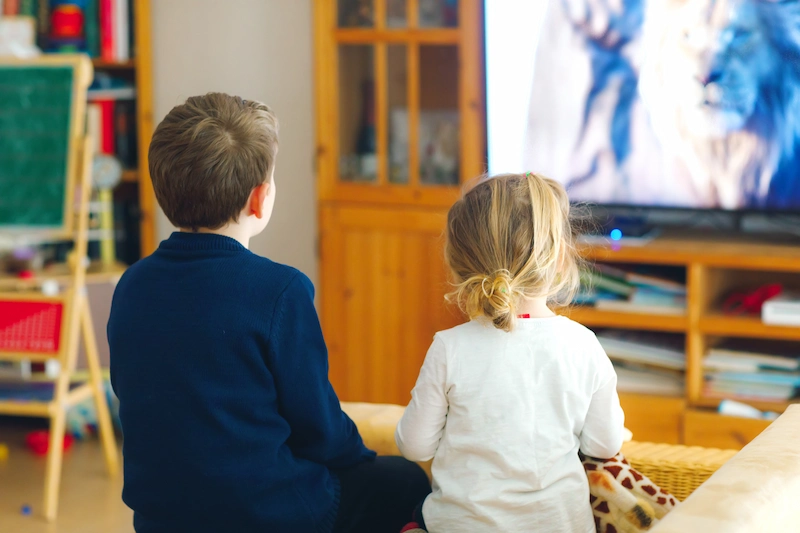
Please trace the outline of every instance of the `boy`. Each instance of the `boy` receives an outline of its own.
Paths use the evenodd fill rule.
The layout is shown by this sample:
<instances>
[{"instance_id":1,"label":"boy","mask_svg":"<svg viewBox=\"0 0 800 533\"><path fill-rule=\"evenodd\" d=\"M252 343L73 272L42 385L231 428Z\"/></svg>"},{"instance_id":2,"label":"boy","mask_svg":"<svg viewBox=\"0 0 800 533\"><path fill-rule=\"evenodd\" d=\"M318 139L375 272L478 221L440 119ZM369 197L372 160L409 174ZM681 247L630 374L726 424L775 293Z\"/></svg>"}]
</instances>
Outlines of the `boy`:
<instances>
[{"instance_id":1,"label":"boy","mask_svg":"<svg viewBox=\"0 0 800 533\"><path fill-rule=\"evenodd\" d=\"M399 458L379 457L365 447L353 422L344 414L327 377L327 352L313 304L313 286L304 274L249 252L249 239L262 231L269 221L277 191L273 177L277 148L277 120L266 105L223 94L193 97L171 110L155 131L149 150L149 166L157 200L170 221L179 228L149 257L134 264L117 285L108 326L112 384L118 396L124 438L125 482L122 499L134 510L134 528L140 533L387 531L396 533L431 487L419 466Z\"/></svg>"}]
</instances>

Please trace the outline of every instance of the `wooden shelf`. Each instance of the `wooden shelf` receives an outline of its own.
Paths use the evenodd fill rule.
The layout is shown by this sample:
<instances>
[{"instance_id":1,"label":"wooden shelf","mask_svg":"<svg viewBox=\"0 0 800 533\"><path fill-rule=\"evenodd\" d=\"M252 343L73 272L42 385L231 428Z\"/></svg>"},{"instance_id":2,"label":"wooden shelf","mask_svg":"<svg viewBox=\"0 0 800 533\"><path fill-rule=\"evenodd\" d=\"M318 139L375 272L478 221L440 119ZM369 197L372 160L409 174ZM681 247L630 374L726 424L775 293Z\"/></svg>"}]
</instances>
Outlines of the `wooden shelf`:
<instances>
[{"instance_id":1,"label":"wooden shelf","mask_svg":"<svg viewBox=\"0 0 800 533\"><path fill-rule=\"evenodd\" d=\"M785 411L789 406L800 402L800 399L796 399L784 401L757 400L741 399L731 396L724 399L728 399L749 405L762 411L769 411L781 413ZM717 409L724 398L702 396L697 400L691 404L696 407Z\"/></svg>"},{"instance_id":2,"label":"wooden shelf","mask_svg":"<svg viewBox=\"0 0 800 533\"><path fill-rule=\"evenodd\" d=\"M686 316L628 313L599 310L591 307L580 306L561 310L558 312L577 322L590 327L608 327L628 329L674 332L684 333L688 327L688 320Z\"/></svg>"},{"instance_id":3,"label":"wooden shelf","mask_svg":"<svg viewBox=\"0 0 800 533\"><path fill-rule=\"evenodd\" d=\"M658 238L644 246L620 245L579 245L582 256L589 260L603 262L626 262L665 265L681 265L700 264L713 267L748 270L781 271L800 272L800 247L796 245L782 244L765 244L744 239L728 241L708 238L673 238L665 236Z\"/></svg>"},{"instance_id":4,"label":"wooden shelf","mask_svg":"<svg viewBox=\"0 0 800 533\"><path fill-rule=\"evenodd\" d=\"M135 169L125 169L122 174L122 183L135 183L139 181L139 171Z\"/></svg>"},{"instance_id":5,"label":"wooden shelf","mask_svg":"<svg viewBox=\"0 0 800 533\"><path fill-rule=\"evenodd\" d=\"M136 63L134 60L130 60L121 62L113 61L108 61L96 58L92 60L92 62L95 69L116 69L118 70L133 69L136 67Z\"/></svg>"},{"instance_id":6,"label":"wooden shelf","mask_svg":"<svg viewBox=\"0 0 800 533\"><path fill-rule=\"evenodd\" d=\"M35 277L30 279L22 279L16 276L6 274L0 275L0 290L25 290L35 288L43 282L50 280L54 280L62 283L70 280L70 268L65 264L58 264L47 268L43 271L37 273ZM87 269L86 283L103 283L114 282L123 274L126 268L124 264L117 262L111 265L106 265L100 262L93 262Z\"/></svg>"},{"instance_id":7,"label":"wooden shelf","mask_svg":"<svg viewBox=\"0 0 800 533\"><path fill-rule=\"evenodd\" d=\"M415 42L425 44L448 44L455 45L459 44L461 36L460 30L456 28L445 28L411 29L406 28L392 29L356 28L341 28L334 31L334 37L337 42L348 44L368 44L373 45L378 42L399 43Z\"/></svg>"},{"instance_id":8,"label":"wooden shelf","mask_svg":"<svg viewBox=\"0 0 800 533\"><path fill-rule=\"evenodd\" d=\"M800 328L787 326L776 326L764 324L759 317L743 316L729 316L719 313L701 317L699 324L700 332L710 335L788 340L795 340L800 341Z\"/></svg>"}]
</instances>

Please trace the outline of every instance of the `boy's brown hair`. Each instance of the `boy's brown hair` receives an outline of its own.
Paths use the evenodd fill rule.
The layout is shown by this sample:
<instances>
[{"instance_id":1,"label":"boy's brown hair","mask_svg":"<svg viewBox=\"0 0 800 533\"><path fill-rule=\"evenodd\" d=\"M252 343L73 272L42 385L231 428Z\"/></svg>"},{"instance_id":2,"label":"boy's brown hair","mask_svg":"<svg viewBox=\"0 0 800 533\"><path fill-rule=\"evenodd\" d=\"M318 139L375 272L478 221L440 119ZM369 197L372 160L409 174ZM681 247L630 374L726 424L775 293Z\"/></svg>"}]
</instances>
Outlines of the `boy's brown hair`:
<instances>
[{"instance_id":1,"label":"boy's brown hair","mask_svg":"<svg viewBox=\"0 0 800 533\"><path fill-rule=\"evenodd\" d=\"M156 128L149 149L149 169L157 200L172 224L179 228L195 231L201 228L217 229L238 218L253 189L270 179L278 147L278 120L267 105L222 93L210 93L203 96L190 97L184 104L174 107Z\"/></svg>"}]
</instances>

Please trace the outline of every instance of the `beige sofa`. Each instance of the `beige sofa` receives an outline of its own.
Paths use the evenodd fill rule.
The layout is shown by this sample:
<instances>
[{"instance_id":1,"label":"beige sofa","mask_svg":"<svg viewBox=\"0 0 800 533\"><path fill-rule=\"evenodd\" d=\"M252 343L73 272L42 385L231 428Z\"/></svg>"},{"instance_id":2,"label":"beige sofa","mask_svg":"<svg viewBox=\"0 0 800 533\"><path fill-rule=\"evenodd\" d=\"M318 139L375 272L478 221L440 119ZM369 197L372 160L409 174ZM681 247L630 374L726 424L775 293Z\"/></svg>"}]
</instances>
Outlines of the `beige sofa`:
<instances>
[{"instance_id":1,"label":"beige sofa","mask_svg":"<svg viewBox=\"0 0 800 533\"><path fill-rule=\"evenodd\" d=\"M705 478L691 480L691 495L651 531L658 533L741 533L766 532L777 533L800 532L800 405L792 407L763 433L740 452L701 449L664 445L646 445L645 447L661 446L675 451L670 452L643 450L649 458L640 464L631 457L643 448L640 443L628 443L629 449L622 448L634 466L657 482L677 493L674 477L682 472L684 476L697 478L697 470L706 470L705 476L712 476L700 485ZM394 439L395 427L404 410L402 406L385 404L343 403L343 408L357 424L366 444L382 455L399 455ZM657 472L669 472L667 477L658 479ZM422 464L430 476L430 463Z\"/></svg>"}]
</instances>

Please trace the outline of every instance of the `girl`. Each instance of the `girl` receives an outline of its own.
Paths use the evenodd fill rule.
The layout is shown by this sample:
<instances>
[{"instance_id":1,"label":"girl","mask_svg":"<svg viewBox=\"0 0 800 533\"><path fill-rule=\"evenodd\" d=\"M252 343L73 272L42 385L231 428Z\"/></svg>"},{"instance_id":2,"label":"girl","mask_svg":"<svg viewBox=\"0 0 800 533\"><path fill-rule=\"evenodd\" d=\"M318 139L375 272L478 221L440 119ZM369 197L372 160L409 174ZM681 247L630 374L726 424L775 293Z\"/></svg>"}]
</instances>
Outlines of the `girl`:
<instances>
[{"instance_id":1,"label":"girl","mask_svg":"<svg viewBox=\"0 0 800 533\"><path fill-rule=\"evenodd\" d=\"M548 302L568 302L578 286L578 261L569 220L569 201L561 184L530 172L483 179L454 204L448 213L446 259L455 279L454 297L471 321L435 335L408 406L396 430L396 441L405 458L419 462L432 459L433 490L416 514L416 522L433 533L481 531L515 532L594 533L595 527L590 506L588 482L577 451L592 457L609 458L619 453L623 439L623 416L616 390L616 376L611 363L591 331L549 309Z\"/></svg>"}]
</instances>

